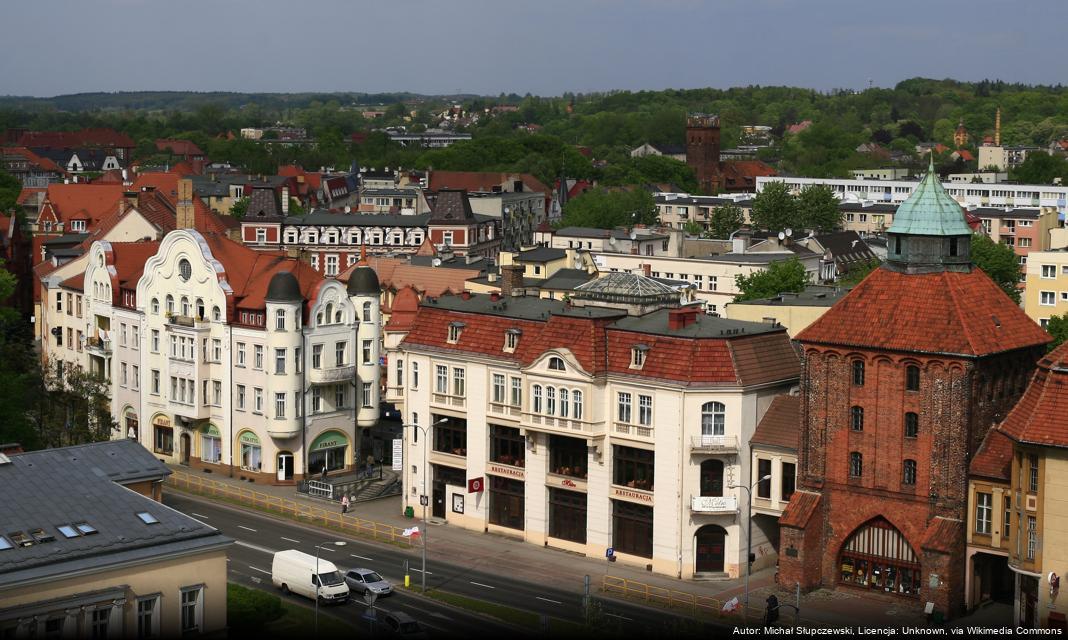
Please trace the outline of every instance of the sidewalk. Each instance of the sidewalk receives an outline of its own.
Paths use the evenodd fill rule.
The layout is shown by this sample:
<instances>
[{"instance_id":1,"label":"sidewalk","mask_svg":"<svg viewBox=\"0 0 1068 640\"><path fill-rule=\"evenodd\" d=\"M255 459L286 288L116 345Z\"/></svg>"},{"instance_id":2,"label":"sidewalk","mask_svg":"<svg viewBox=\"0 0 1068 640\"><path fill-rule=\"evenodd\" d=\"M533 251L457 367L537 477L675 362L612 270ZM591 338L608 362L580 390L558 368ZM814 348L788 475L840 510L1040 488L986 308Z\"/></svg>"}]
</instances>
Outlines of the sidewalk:
<instances>
[{"instance_id":1,"label":"sidewalk","mask_svg":"<svg viewBox=\"0 0 1068 640\"><path fill-rule=\"evenodd\" d=\"M705 581L682 580L601 559L588 558L574 553L541 547L497 534L473 532L430 521L428 532L428 565L432 568L435 559L463 560L473 569L509 577L520 577L531 582L549 584L556 588L582 593L584 576L589 575L594 592L599 592L605 575L634 581L661 588L715 599L721 603L734 597L744 601L744 579ZM847 589L837 591L821 590L801 596L802 622L821 622L828 625L923 625L922 603ZM169 465L175 472L285 499L310 507L336 511L340 515L340 504L299 494L295 487L253 484L219 474L201 474L180 465ZM350 507L349 515L400 528L422 526L420 518L404 518L401 495L372 501L356 503ZM794 591L784 591L774 584L774 569L765 569L750 576L750 609L762 612L766 597L774 592L781 602L794 604ZM793 624L793 611L784 606L781 615L782 624Z\"/></svg>"}]
</instances>

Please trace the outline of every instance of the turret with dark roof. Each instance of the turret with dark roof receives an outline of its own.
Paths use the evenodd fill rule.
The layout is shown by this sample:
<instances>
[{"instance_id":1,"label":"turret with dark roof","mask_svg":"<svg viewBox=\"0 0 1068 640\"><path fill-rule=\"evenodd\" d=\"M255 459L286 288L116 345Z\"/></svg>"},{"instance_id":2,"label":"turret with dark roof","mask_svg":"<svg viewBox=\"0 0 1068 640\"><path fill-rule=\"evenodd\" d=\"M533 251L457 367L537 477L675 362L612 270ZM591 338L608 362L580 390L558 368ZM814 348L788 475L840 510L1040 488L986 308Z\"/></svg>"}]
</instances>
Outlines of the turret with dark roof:
<instances>
[{"instance_id":1,"label":"turret with dark roof","mask_svg":"<svg viewBox=\"0 0 1068 640\"><path fill-rule=\"evenodd\" d=\"M302 302L303 298L297 278L289 271L280 271L274 275L269 283L265 297L265 301L285 303Z\"/></svg>"},{"instance_id":2,"label":"turret with dark roof","mask_svg":"<svg viewBox=\"0 0 1068 640\"><path fill-rule=\"evenodd\" d=\"M888 254L886 268L910 273L926 273L944 271L967 272L971 270L970 249L971 229L968 224L962 207L948 194L935 173L932 158L928 171L908 199L899 206L894 216L893 223L888 231Z\"/></svg>"}]
</instances>

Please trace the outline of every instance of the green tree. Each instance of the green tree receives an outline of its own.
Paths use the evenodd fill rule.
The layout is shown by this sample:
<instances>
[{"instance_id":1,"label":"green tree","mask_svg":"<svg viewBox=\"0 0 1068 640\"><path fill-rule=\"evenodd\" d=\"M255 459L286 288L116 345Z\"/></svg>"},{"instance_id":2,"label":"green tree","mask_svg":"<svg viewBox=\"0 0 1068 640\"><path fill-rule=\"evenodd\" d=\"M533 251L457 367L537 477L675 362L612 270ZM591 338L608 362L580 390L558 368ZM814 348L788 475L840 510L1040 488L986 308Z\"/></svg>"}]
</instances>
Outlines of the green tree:
<instances>
[{"instance_id":1,"label":"green tree","mask_svg":"<svg viewBox=\"0 0 1068 640\"><path fill-rule=\"evenodd\" d=\"M796 226L798 222L798 206L797 199L789 191L785 183L780 181L766 183L764 189L754 197L753 201L751 217L754 227L773 231L777 231Z\"/></svg>"},{"instance_id":2,"label":"green tree","mask_svg":"<svg viewBox=\"0 0 1068 640\"><path fill-rule=\"evenodd\" d=\"M246 196L233 201L230 211L230 215L235 218L240 220L245 216L250 202L250 197Z\"/></svg>"},{"instance_id":3,"label":"green tree","mask_svg":"<svg viewBox=\"0 0 1068 640\"><path fill-rule=\"evenodd\" d=\"M1068 314L1058 316L1050 316L1045 330L1054 338L1054 341L1048 345L1048 350L1052 350L1068 340Z\"/></svg>"},{"instance_id":4,"label":"green tree","mask_svg":"<svg viewBox=\"0 0 1068 640\"><path fill-rule=\"evenodd\" d=\"M739 275L735 276L736 285L742 293L735 298L735 302L756 299L770 298L784 292L801 292L810 281L810 275L805 270L804 265L794 257L786 261L771 263L767 269L754 272L748 275Z\"/></svg>"},{"instance_id":5,"label":"green tree","mask_svg":"<svg viewBox=\"0 0 1068 640\"><path fill-rule=\"evenodd\" d=\"M830 185L811 184L804 187L797 197L797 206L798 220L803 228L823 232L832 231L841 227L842 214L839 208L839 202Z\"/></svg>"},{"instance_id":6,"label":"green tree","mask_svg":"<svg viewBox=\"0 0 1068 640\"><path fill-rule=\"evenodd\" d=\"M973 234L971 241L971 256L973 263L981 269L1016 303L1020 303L1020 291L1018 287L1021 273L1018 258L1012 248L1005 244L995 242L984 234Z\"/></svg>"},{"instance_id":7,"label":"green tree","mask_svg":"<svg viewBox=\"0 0 1068 640\"><path fill-rule=\"evenodd\" d=\"M852 287L858 284L880 266L881 261L876 258L866 263L860 264L854 264L843 276L838 279L838 284L847 287Z\"/></svg>"},{"instance_id":8,"label":"green tree","mask_svg":"<svg viewBox=\"0 0 1068 640\"><path fill-rule=\"evenodd\" d=\"M683 229L686 234L692 236L702 236L705 232L704 227L698 222L694 220L689 220L683 225Z\"/></svg>"},{"instance_id":9,"label":"green tree","mask_svg":"<svg viewBox=\"0 0 1068 640\"><path fill-rule=\"evenodd\" d=\"M109 383L102 377L87 371L76 365L59 361L56 366L41 365L46 368L41 373L44 391L44 399L40 404L36 418L41 444L48 447L60 447L108 440L118 426L110 411Z\"/></svg>"},{"instance_id":10,"label":"green tree","mask_svg":"<svg viewBox=\"0 0 1068 640\"><path fill-rule=\"evenodd\" d=\"M300 201L295 198L291 197L289 200L288 215L297 216L304 215L306 212L305 208L301 205ZM247 202L245 206L247 212Z\"/></svg>"},{"instance_id":11,"label":"green tree","mask_svg":"<svg viewBox=\"0 0 1068 640\"><path fill-rule=\"evenodd\" d=\"M712 237L722 239L729 238L731 234L741 228L744 223L744 215L742 209L734 204L727 204L713 209L710 219L710 232Z\"/></svg>"},{"instance_id":12,"label":"green tree","mask_svg":"<svg viewBox=\"0 0 1068 640\"><path fill-rule=\"evenodd\" d=\"M14 208L22 188L20 181L16 178L0 169L0 212L5 212Z\"/></svg>"},{"instance_id":13,"label":"green tree","mask_svg":"<svg viewBox=\"0 0 1068 640\"><path fill-rule=\"evenodd\" d=\"M1052 156L1046 153L1037 152L1028 154L1026 160L1012 172L1013 179L1021 183L1034 184L1052 184L1055 178L1061 178L1063 182L1068 182L1068 159L1062 157Z\"/></svg>"},{"instance_id":14,"label":"green tree","mask_svg":"<svg viewBox=\"0 0 1068 640\"><path fill-rule=\"evenodd\" d=\"M651 224L656 223L656 208L652 195L647 191L636 189L631 191L617 190L610 191L603 188L597 188L586 192L576 198L568 201L564 209L561 225L610 229L621 226L631 226L636 223Z\"/></svg>"}]
</instances>

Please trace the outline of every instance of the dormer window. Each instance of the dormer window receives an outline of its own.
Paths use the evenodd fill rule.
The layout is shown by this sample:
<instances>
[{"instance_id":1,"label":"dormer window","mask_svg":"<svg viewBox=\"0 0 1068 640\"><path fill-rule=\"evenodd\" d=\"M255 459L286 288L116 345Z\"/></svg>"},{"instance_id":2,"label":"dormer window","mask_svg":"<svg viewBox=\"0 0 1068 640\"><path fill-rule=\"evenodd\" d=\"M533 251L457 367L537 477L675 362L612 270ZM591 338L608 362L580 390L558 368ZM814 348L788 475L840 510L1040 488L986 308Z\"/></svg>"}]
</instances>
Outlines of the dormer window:
<instances>
[{"instance_id":1,"label":"dormer window","mask_svg":"<svg viewBox=\"0 0 1068 640\"><path fill-rule=\"evenodd\" d=\"M504 351L509 353L514 352L518 344L518 341L522 332L518 329L510 329L505 332L505 340Z\"/></svg>"},{"instance_id":2,"label":"dormer window","mask_svg":"<svg viewBox=\"0 0 1068 640\"><path fill-rule=\"evenodd\" d=\"M449 325L448 334L448 343L452 344L456 344L458 341L465 324L461 322L453 322Z\"/></svg>"},{"instance_id":3,"label":"dormer window","mask_svg":"<svg viewBox=\"0 0 1068 640\"><path fill-rule=\"evenodd\" d=\"M565 371L566 369L565 364L562 358L553 356L549 360L548 365L548 369L552 370L561 371Z\"/></svg>"},{"instance_id":4,"label":"dormer window","mask_svg":"<svg viewBox=\"0 0 1068 640\"><path fill-rule=\"evenodd\" d=\"M644 365L649 347L643 344L633 345L631 352L631 361L630 368L637 369L641 369Z\"/></svg>"}]
</instances>

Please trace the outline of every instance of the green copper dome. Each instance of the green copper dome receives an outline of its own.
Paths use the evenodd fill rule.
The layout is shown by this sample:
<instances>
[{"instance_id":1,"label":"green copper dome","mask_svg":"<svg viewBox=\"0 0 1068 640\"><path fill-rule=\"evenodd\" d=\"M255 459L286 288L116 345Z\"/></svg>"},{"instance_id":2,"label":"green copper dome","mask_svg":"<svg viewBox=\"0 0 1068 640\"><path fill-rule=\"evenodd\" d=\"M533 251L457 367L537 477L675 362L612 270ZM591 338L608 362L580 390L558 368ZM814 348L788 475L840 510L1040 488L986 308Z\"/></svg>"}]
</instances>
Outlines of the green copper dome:
<instances>
[{"instance_id":1,"label":"green copper dome","mask_svg":"<svg viewBox=\"0 0 1068 640\"><path fill-rule=\"evenodd\" d=\"M908 199L898 207L888 232L894 234L936 236L969 236L972 232L966 221L962 208L946 191L934 172L933 157L928 171Z\"/></svg>"}]
</instances>

